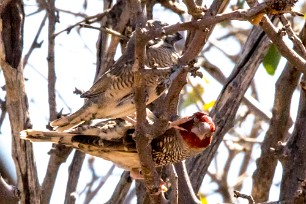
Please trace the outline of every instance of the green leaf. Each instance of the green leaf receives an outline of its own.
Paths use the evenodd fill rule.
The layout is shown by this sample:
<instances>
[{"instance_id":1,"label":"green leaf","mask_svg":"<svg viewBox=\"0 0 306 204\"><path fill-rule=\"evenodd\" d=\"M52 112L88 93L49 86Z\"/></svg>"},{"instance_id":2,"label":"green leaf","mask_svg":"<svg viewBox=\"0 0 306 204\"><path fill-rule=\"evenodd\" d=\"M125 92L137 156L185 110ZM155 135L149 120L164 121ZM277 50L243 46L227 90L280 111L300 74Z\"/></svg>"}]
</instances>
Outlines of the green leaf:
<instances>
[{"instance_id":1,"label":"green leaf","mask_svg":"<svg viewBox=\"0 0 306 204\"><path fill-rule=\"evenodd\" d=\"M263 60L263 65L266 70L268 74L273 76L274 75L280 60L281 56L279 52L274 44L271 44L271 45L266 55Z\"/></svg>"}]
</instances>

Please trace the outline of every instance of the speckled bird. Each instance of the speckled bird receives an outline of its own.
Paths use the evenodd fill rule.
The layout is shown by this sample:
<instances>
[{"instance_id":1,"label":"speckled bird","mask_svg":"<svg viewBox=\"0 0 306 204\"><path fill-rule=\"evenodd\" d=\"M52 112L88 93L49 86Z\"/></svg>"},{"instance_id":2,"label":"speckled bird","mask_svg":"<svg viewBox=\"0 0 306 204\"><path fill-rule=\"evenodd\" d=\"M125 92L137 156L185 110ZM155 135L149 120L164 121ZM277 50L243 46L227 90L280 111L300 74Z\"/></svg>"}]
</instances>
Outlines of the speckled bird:
<instances>
[{"instance_id":1,"label":"speckled bird","mask_svg":"<svg viewBox=\"0 0 306 204\"><path fill-rule=\"evenodd\" d=\"M81 124L86 121L94 119L111 118L121 118L133 114L136 110L134 102L134 72L132 68L135 60L135 35L133 34L127 45L126 51L123 54L112 66L109 71L108 71L99 78L90 89L81 95L81 98L85 98L87 99L85 103L79 110L72 114L53 121L49 124L56 130L60 132L68 130ZM146 95L146 104L149 104L159 97L165 90L169 82L165 82L174 71L170 66L177 64L179 54L174 47L174 43L183 38L178 32L164 37L160 39L155 39L148 43L146 50L145 71L144 69L143 75L146 83L144 87ZM153 29L161 28L166 24L163 24L159 21L154 21L146 24L148 28Z\"/></svg>"},{"instance_id":2,"label":"speckled bird","mask_svg":"<svg viewBox=\"0 0 306 204\"><path fill-rule=\"evenodd\" d=\"M111 161L120 167L131 172L134 178L138 178L140 168L140 163L135 142L132 136L135 130L133 125L122 119L112 119L107 121L101 122L95 125L82 125L68 132L62 133L54 131L49 131L25 130L21 132L21 138L35 142L51 142L73 147L89 154ZM205 113L198 112L190 116L182 118L174 122L178 128L171 127L162 135L152 140L151 144L152 148L152 157L156 167L158 167L178 162L195 155L201 152L210 145L215 128L215 126L211 118Z\"/></svg>"}]
</instances>

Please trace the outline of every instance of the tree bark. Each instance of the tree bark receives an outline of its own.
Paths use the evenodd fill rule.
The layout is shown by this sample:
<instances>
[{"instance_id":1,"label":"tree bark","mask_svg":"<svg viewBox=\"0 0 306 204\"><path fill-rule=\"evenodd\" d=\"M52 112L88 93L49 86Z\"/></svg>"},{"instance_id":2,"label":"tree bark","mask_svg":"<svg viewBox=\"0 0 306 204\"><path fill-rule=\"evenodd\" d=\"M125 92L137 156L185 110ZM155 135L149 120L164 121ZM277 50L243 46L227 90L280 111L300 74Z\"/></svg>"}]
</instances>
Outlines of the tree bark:
<instances>
[{"instance_id":1,"label":"tree bark","mask_svg":"<svg viewBox=\"0 0 306 204\"><path fill-rule=\"evenodd\" d=\"M21 0L16 0L8 3L5 7L1 8L0 31L1 35L0 40L2 43L0 49L0 64L3 70L6 86L6 105L9 116L11 126L12 138L12 154L16 167L18 182L18 188L21 192L21 203L29 203L33 204L40 203L40 187L38 181L32 146L30 142L19 139L19 132L24 129L31 128L28 110L28 103L25 91L24 84L23 69L21 60L23 41L23 31L24 17L23 4Z\"/></svg>"},{"instance_id":2,"label":"tree bark","mask_svg":"<svg viewBox=\"0 0 306 204\"><path fill-rule=\"evenodd\" d=\"M289 139L286 145L283 150L281 160L283 167L283 173L281 185L280 200L293 200L293 203L306 203L306 198L305 194L299 195L298 190L300 190L301 182L306 179L306 128L306 96L305 81L303 81L304 86L301 90L300 95L300 102L294 130L292 135ZM302 79L305 80L305 77Z\"/></svg>"},{"instance_id":3,"label":"tree bark","mask_svg":"<svg viewBox=\"0 0 306 204\"><path fill-rule=\"evenodd\" d=\"M224 136L233 125L234 119L242 99L254 76L266 50L267 50L269 43L268 39L260 27L254 27L251 32L241 54L241 56L232 73L220 94L218 99L213 109L210 114L215 122L217 128L211 145L202 153L191 159L189 159L187 165L190 178L192 184L195 192L198 192L204 177L211 162Z\"/></svg>"},{"instance_id":4,"label":"tree bark","mask_svg":"<svg viewBox=\"0 0 306 204\"><path fill-rule=\"evenodd\" d=\"M256 202L260 202L267 201L269 196L269 192L272 182L277 163L277 158L275 154L271 154L270 147L276 148L278 141L282 141L288 136L287 133L291 125L290 111L291 101L292 95L295 90L300 79L301 74L298 70L293 67L288 61L283 71L276 84L276 89L274 103L272 112L273 116L271 120L269 128L267 132L261 148L262 153L260 158L256 162L257 168L253 174L253 182L252 195ZM300 34L300 37L303 44L306 45L306 24L304 24L304 27Z\"/></svg>"}]
</instances>

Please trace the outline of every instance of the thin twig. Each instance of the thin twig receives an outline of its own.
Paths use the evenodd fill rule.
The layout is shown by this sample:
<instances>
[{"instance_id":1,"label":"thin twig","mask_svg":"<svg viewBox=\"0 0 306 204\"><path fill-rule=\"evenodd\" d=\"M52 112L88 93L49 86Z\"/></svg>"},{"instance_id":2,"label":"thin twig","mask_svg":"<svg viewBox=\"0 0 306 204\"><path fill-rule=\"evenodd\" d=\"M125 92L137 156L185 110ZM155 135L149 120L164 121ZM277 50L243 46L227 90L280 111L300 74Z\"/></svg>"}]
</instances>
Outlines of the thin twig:
<instances>
[{"instance_id":1,"label":"thin twig","mask_svg":"<svg viewBox=\"0 0 306 204\"><path fill-rule=\"evenodd\" d=\"M85 153L82 152L78 150L76 150L72 161L70 165L68 170L69 172L68 183L67 181L65 200L64 204L74 204L76 200L76 197L72 195L75 194L80 174L84 159L85 159Z\"/></svg>"},{"instance_id":2,"label":"thin twig","mask_svg":"<svg viewBox=\"0 0 306 204\"><path fill-rule=\"evenodd\" d=\"M98 192L103 186L108 179L112 174L115 167L115 165L112 165L112 166L108 171L105 176L104 175L101 179L100 177L100 181L97 187L92 191L88 191L86 195L86 197L84 203L85 204L89 204L90 202Z\"/></svg>"},{"instance_id":3,"label":"thin twig","mask_svg":"<svg viewBox=\"0 0 306 204\"><path fill-rule=\"evenodd\" d=\"M43 42L44 41L39 42L37 41L43 28L45 24L45 22L47 18L47 13L46 13L42 21L41 22L41 23L34 39L30 48L27 53L24 57L23 62L23 68L24 66L24 69L27 64L29 58L35 48L40 48Z\"/></svg>"},{"instance_id":4,"label":"thin twig","mask_svg":"<svg viewBox=\"0 0 306 204\"><path fill-rule=\"evenodd\" d=\"M7 112L6 105L6 101L4 101L0 99L0 107L1 111L0 120L0 134L1 132L1 128Z\"/></svg>"},{"instance_id":5,"label":"thin twig","mask_svg":"<svg viewBox=\"0 0 306 204\"><path fill-rule=\"evenodd\" d=\"M60 91L58 91L57 89L55 90L57 95L61 100L64 104L70 113L72 111L71 107L70 107L64 99L65 98L61 95ZM31 67L36 73L48 82L48 78L45 76L35 68L35 67L28 63L27 65Z\"/></svg>"},{"instance_id":6,"label":"thin twig","mask_svg":"<svg viewBox=\"0 0 306 204\"><path fill-rule=\"evenodd\" d=\"M291 64L295 66L295 68L302 72L302 73L306 73L306 61L305 56L301 56L294 50L287 45L283 39L283 38L279 33L275 27L267 16L263 16L263 18L260 25L261 27L265 32L269 38L274 44L283 57L285 57ZM246 2L251 6L254 4L257 4L254 8L258 6L259 5L257 1L258 0L251 0Z\"/></svg>"},{"instance_id":7,"label":"thin twig","mask_svg":"<svg viewBox=\"0 0 306 204\"><path fill-rule=\"evenodd\" d=\"M88 167L91 173L92 177L90 182L86 184L86 185L83 190L79 193L78 194L80 195L86 192L87 189L87 192L90 192L95 182L98 178L98 177L95 170L94 165L93 166L95 159L95 157L90 157L88 160Z\"/></svg>"},{"instance_id":8,"label":"thin twig","mask_svg":"<svg viewBox=\"0 0 306 204\"><path fill-rule=\"evenodd\" d=\"M88 18L88 15L83 13L76 13L68 10L64 10L59 8L55 8L55 10L65 13L80 17L87 18Z\"/></svg>"},{"instance_id":9,"label":"thin twig","mask_svg":"<svg viewBox=\"0 0 306 204\"><path fill-rule=\"evenodd\" d=\"M56 19L54 11L54 0L49 0L48 3L48 23L49 21L48 30L48 55L47 59L48 63L48 89L49 101L48 99L49 104L49 108L50 120L55 120L57 116L56 106L56 102L55 97L56 99L55 88L56 77L55 70L55 41L53 35L55 28Z\"/></svg>"},{"instance_id":10,"label":"thin twig","mask_svg":"<svg viewBox=\"0 0 306 204\"><path fill-rule=\"evenodd\" d=\"M281 22L284 26L284 29L288 35L289 39L293 41L296 51L298 51L305 59L306 57L306 50L301 40L295 33L289 23L287 19L284 15L281 15L280 18Z\"/></svg>"},{"instance_id":11,"label":"thin twig","mask_svg":"<svg viewBox=\"0 0 306 204\"><path fill-rule=\"evenodd\" d=\"M186 7L180 3L175 1L161 0L157 0L157 2L159 2L163 7L164 5L164 7L169 9L175 13L177 13L179 15L183 15L181 14L187 13Z\"/></svg>"},{"instance_id":12,"label":"thin twig","mask_svg":"<svg viewBox=\"0 0 306 204\"><path fill-rule=\"evenodd\" d=\"M171 197L170 204L178 204L178 176L176 172L175 167L172 165L171 164L169 168L168 168L170 172L170 176L171 190Z\"/></svg>"},{"instance_id":13,"label":"thin twig","mask_svg":"<svg viewBox=\"0 0 306 204\"><path fill-rule=\"evenodd\" d=\"M207 9L203 7L196 5L195 1L191 0L183 0L183 1L187 7L188 11L189 14L195 17L200 17L202 12L205 12Z\"/></svg>"},{"instance_id":14,"label":"thin twig","mask_svg":"<svg viewBox=\"0 0 306 204\"><path fill-rule=\"evenodd\" d=\"M110 9L109 9L107 10L106 10L102 13L94 15L95 16L90 16L70 26L63 30L53 34L54 37L56 37L60 34L67 31L68 35L71 30L73 28L81 24L82 23L90 24L96 22L100 20L109 13Z\"/></svg>"},{"instance_id":15,"label":"thin twig","mask_svg":"<svg viewBox=\"0 0 306 204\"><path fill-rule=\"evenodd\" d=\"M116 31L105 27L106 28L102 27L99 27L101 28L96 27L86 24L80 23L80 25L79 23L80 27L90 28L98 30L102 32L106 32L107 33L115 36L120 37L120 38L128 41L129 39L128 37L123 35L120 33Z\"/></svg>"},{"instance_id":16,"label":"thin twig","mask_svg":"<svg viewBox=\"0 0 306 204\"><path fill-rule=\"evenodd\" d=\"M54 5L54 0L48 0L48 6L46 7L48 15L48 23L49 21L48 30L48 58L47 56L48 64L48 92L49 98L48 96L49 106L49 120L53 120L57 118L56 104L55 83L56 79L55 70L54 55L55 40L53 34L55 30L55 26L56 20ZM49 203L54 186L58 171L61 164L66 161L72 149L61 145L54 145L50 152L51 156L50 157L46 174L42 184L42 203Z\"/></svg>"},{"instance_id":17,"label":"thin twig","mask_svg":"<svg viewBox=\"0 0 306 204\"><path fill-rule=\"evenodd\" d=\"M255 202L252 196L250 195L243 194L238 191L234 190L233 193L234 191L234 197L239 198L240 197L248 200L249 202L249 204L255 204Z\"/></svg>"}]
</instances>

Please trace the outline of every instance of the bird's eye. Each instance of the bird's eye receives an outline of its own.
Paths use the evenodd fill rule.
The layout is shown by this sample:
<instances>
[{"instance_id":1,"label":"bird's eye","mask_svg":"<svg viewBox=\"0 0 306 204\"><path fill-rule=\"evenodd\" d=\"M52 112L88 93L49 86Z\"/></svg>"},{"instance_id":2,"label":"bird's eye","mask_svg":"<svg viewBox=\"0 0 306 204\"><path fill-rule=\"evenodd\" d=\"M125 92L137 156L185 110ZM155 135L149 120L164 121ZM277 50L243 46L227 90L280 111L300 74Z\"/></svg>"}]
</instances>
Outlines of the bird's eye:
<instances>
[{"instance_id":1,"label":"bird's eye","mask_svg":"<svg viewBox=\"0 0 306 204\"><path fill-rule=\"evenodd\" d=\"M196 116L194 119L195 124L196 123L200 122L199 121L199 120Z\"/></svg>"}]
</instances>

